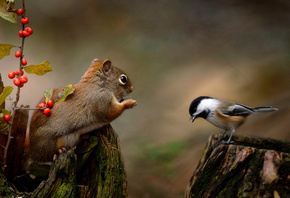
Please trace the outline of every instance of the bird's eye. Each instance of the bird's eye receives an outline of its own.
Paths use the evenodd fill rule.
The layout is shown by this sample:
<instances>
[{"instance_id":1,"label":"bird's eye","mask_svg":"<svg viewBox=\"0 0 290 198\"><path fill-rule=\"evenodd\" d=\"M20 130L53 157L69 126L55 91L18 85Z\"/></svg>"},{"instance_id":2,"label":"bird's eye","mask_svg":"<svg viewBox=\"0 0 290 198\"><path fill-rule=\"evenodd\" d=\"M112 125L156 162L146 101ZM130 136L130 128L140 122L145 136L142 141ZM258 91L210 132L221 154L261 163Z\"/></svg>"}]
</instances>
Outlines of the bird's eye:
<instances>
[{"instance_id":1,"label":"bird's eye","mask_svg":"<svg viewBox=\"0 0 290 198\"><path fill-rule=\"evenodd\" d=\"M123 85L125 85L127 81L127 76L123 74L119 77L120 84L121 83Z\"/></svg>"}]
</instances>

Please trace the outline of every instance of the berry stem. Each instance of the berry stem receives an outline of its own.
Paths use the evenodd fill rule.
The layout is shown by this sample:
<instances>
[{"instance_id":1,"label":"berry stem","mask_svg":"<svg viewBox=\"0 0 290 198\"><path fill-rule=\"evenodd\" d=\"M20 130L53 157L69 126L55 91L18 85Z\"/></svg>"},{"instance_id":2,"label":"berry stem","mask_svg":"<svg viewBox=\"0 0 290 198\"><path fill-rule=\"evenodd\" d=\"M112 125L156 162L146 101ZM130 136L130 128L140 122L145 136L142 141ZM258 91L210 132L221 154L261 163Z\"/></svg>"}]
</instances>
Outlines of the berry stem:
<instances>
[{"instance_id":1,"label":"berry stem","mask_svg":"<svg viewBox=\"0 0 290 198\"><path fill-rule=\"evenodd\" d=\"M16 97L15 101L12 103L11 112L11 121L9 121L9 127L8 132L7 141L4 152L3 161L4 167L6 167L7 163L6 165L8 150L12 137L12 127L14 120L14 118L15 110L20 98L20 86L17 86L17 90ZM24 35L22 38L22 43L20 48L21 52L19 68L19 72L18 77L19 79L22 73L23 66L22 65L23 54L25 37ZM26 10L25 9L25 0L22 1L22 6L24 11L22 15L22 17L25 17ZM22 24L22 31L24 30L25 26L26 25Z\"/></svg>"},{"instance_id":2,"label":"berry stem","mask_svg":"<svg viewBox=\"0 0 290 198\"><path fill-rule=\"evenodd\" d=\"M32 110L39 110L39 108L33 108L19 107L15 107L16 110L19 109Z\"/></svg>"}]
</instances>

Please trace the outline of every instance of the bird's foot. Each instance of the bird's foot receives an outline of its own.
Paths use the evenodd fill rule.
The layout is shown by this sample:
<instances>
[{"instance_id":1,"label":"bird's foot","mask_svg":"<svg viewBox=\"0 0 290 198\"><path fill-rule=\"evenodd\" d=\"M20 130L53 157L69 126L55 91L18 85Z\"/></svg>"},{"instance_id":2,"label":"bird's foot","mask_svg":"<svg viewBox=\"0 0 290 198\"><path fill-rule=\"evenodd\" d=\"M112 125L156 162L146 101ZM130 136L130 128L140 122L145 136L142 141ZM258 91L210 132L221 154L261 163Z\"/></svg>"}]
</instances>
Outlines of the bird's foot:
<instances>
[{"instance_id":1,"label":"bird's foot","mask_svg":"<svg viewBox=\"0 0 290 198\"><path fill-rule=\"evenodd\" d=\"M218 141L214 143L212 147L213 150L215 148L222 142Z\"/></svg>"},{"instance_id":2,"label":"bird's foot","mask_svg":"<svg viewBox=\"0 0 290 198\"><path fill-rule=\"evenodd\" d=\"M221 141L221 143L226 144L233 144L235 142L233 141L228 141L230 140L226 141L225 140Z\"/></svg>"}]
</instances>

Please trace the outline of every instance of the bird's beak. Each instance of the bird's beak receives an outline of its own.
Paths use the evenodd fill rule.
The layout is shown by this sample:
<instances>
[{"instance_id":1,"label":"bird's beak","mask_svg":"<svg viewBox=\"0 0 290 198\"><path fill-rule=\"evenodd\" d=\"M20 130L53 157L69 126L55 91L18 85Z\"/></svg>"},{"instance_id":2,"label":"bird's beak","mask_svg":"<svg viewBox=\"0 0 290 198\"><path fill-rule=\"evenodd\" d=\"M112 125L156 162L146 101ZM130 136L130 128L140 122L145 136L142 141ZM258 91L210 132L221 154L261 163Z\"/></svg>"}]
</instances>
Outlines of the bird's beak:
<instances>
[{"instance_id":1,"label":"bird's beak","mask_svg":"<svg viewBox=\"0 0 290 198\"><path fill-rule=\"evenodd\" d=\"M190 117L190 121L193 123L196 117L193 115Z\"/></svg>"}]
</instances>

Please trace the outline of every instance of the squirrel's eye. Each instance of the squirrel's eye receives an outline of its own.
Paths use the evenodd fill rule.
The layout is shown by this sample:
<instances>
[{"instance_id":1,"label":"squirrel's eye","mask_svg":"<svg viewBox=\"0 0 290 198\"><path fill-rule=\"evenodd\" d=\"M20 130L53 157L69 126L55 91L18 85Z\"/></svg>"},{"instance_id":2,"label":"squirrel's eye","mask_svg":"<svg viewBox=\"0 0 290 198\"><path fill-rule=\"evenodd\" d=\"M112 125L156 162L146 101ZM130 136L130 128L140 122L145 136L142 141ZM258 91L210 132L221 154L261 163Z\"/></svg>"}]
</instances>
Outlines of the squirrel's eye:
<instances>
[{"instance_id":1,"label":"squirrel's eye","mask_svg":"<svg viewBox=\"0 0 290 198\"><path fill-rule=\"evenodd\" d=\"M127 76L123 74L119 77L120 84L121 83L123 85L125 85L127 81Z\"/></svg>"}]
</instances>

